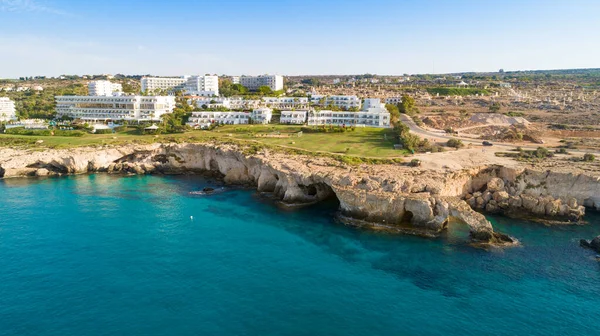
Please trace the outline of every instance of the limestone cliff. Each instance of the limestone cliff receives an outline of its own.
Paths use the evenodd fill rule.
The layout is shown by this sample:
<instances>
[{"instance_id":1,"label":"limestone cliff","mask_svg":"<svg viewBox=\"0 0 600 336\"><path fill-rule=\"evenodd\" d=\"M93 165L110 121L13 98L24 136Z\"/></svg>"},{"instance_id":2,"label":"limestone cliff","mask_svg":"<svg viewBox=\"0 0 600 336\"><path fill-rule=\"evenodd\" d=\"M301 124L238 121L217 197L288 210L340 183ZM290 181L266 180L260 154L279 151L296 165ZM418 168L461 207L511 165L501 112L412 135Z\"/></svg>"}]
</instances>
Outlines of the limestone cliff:
<instances>
[{"instance_id":1,"label":"limestone cliff","mask_svg":"<svg viewBox=\"0 0 600 336\"><path fill-rule=\"evenodd\" d=\"M266 151L250 154L235 146L212 144L153 144L155 145L90 148L81 148L70 150L50 150L43 152L2 149L0 156L0 177L39 176L95 172L139 174L176 173L191 171L210 171L220 173L227 183L252 185L262 192L270 192L284 203L311 203L335 196L340 202L341 212L346 216L389 226L410 226L436 232L445 229L450 217L468 224L473 240L495 243L510 242L511 238L494 232L491 223L471 208L493 211L522 209L538 214L553 216L564 215L576 220L583 215L583 205L598 207L600 194L600 180L591 176L566 176L549 173L500 167L485 167L455 171L424 170L400 165L384 165L352 167L327 158L280 154Z\"/></svg>"}]
</instances>

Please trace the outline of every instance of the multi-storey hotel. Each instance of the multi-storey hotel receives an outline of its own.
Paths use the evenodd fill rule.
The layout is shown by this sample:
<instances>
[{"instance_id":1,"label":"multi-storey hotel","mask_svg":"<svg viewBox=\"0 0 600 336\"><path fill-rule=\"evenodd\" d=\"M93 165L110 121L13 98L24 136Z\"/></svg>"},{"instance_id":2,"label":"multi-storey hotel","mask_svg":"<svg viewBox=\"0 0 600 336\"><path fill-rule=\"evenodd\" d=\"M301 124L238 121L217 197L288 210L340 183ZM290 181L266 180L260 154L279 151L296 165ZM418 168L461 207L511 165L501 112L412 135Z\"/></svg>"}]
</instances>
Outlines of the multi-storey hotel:
<instances>
[{"instance_id":1,"label":"multi-storey hotel","mask_svg":"<svg viewBox=\"0 0 600 336\"><path fill-rule=\"evenodd\" d=\"M254 124L269 124L272 118L272 109L268 108L257 108L259 109L254 109L250 114L251 119Z\"/></svg>"},{"instance_id":2,"label":"multi-storey hotel","mask_svg":"<svg viewBox=\"0 0 600 336\"><path fill-rule=\"evenodd\" d=\"M147 92L151 93L157 90L183 90L188 78L187 76L182 76L180 77L143 77L141 80L141 88L142 92Z\"/></svg>"},{"instance_id":3,"label":"multi-storey hotel","mask_svg":"<svg viewBox=\"0 0 600 336\"><path fill-rule=\"evenodd\" d=\"M6 97L0 97L0 121L8 121L16 118L15 102Z\"/></svg>"},{"instance_id":4,"label":"multi-storey hotel","mask_svg":"<svg viewBox=\"0 0 600 336\"><path fill-rule=\"evenodd\" d=\"M215 112L206 111L202 112L193 112L186 124L193 128L208 128L212 124L224 124L228 125L249 124L250 114L249 112Z\"/></svg>"},{"instance_id":5,"label":"multi-storey hotel","mask_svg":"<svg viewBox=\"0 0 600 336\"><path fill-rule=\"evenodd\" d=\"M92 81L88 83L89 96L112 96L114 92L122 92L122 85L117 83L111 83L110 81L102 80L98 80L96 81Z\"/></svg>"},{"instance_id":6,"label":"multi-storey hotel","mask_svg":"<svg viewBox=\"0 0 600 336\"><path fill-rule=\"evenodd\" d=\"M184 86L186 93L191 95L200 96L210 97L219 95L219 80L218 76L205 75L203 76L192 76L188 78Z\"/></svg>"},{"instance_id":7,"label":"multi-storey hotel","mask_svg":"<svg viewBox=\"0 0 600 336\"><path fill-rule=\"evenodd\" d=\"M306 123L308 112L309 111L282 111L281 114L280 119L280 123L283 124L293 124L300 125Z\"/></svg>"},{"instance_id":8,"label":"multi-storey hotel","mask_svg":"<svg viewBox=\"0 0 600 336\"><path fill-rule=\"evenodd\" d=\"M356 126L379 127L390 128L390 114L385 107L385 105L381 103L379 99L366 99L363 109L358 112L336 111L325 110L317 111L310 111L308 118L308 125L322 125L345 126Z\"/></svg>"},{"instance_id":9,"label":"multi-storey hotel","mask_svg":"<svg viewBox=\"0 0 600 336\"><path fill-rule=\"evenodd\" d=\"M56 112L59 117L66 116L76 119L91 121L125 120L132 121L160 121L163 114L173 112L175 105L175 97L169 96L138 96L117 95L113 96L56 96Z\"/></svg>"},{"instance_id":10,"label":"multi-storey hotel","mask_svg":"<svg viewBox=\"0 0 600 336\"><path fill-rule=\"evenodd\" d=\"M169 91L174 90L184 90L190 95L210 97L219 95L219 85L218 76L206 75L201 76L192 76L170 77L143 77L141 80L141 86L142 92L149 92L151 93L157 90L165 90Z\"/></svg>"},{"instance_id":11,"label":"multi-storey hotel","mask_svg":"<svg viewBox=\"0 0 600 336\"><path fill-rule=\"evenodd\" d=\"M308 98L304 97L263 97L262 99L264 103L267 107L279 109L305 109L305 110L309 108L309 102Z\"/></svg>"},{"instance_id":12,"label":"multi-storey hotel","mask_svg":"<svg viewBox=\"0 0 600 336\"><path fill-rule=\"evenodd\" d=\"M351 96L333 96L315 95L311 95L311 103L317 105L325 107L334 106L345 110L356 109L360 109L361 105L361 101L358 97L353 95Z\"/></svg>"},{"instance_id":13,"label":"multi-storey hotel","mask_svg":"<svg viewBox=\"0 0 600 336\"><path fill-rule=\"evenodd\" d=\"M188 104L197 106L199 108L225 108L233 110L251 110L260 107L261 103L261 100L248 100L241 98L229 98L215 97L211 98L199 97L195 97L188 100Z\"/></svg>"},{"instance_id":14,"label":"multi-storey hotel","mask_svg":"<svg viewBox=\"0 0 600 336\"><path fill-rule=\"evenodd\" d=\"M261 75L257 76L240 76L239 83L250 90L254 91L258 90L262 86L268 86L271 90L276 91L283 90L284 86L283 77L279 75Z\"/></svg>"}]
</instances>

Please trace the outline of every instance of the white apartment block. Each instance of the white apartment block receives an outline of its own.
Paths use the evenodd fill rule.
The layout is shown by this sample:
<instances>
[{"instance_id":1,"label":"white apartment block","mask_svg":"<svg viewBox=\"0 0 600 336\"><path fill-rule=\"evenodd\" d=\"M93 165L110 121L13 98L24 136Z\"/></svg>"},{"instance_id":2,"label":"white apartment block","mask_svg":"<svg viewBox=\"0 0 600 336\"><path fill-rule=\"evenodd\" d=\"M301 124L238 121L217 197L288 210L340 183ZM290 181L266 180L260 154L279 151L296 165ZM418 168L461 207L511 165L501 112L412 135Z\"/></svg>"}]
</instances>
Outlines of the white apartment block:
<instances>
[{"instance_id":1,"label":"white apartment block","mask_svg":"<svg viewBox=\"0 0 600 336\"><path fill-rule=\"evenodd\" d=\"M331 106L335 106L341 109L348 110L354 108L360 109L361 105L361 101L358 97L354 95L349 95L345 96L343 95L333 96L315 95L311 95L311 103L317 105L325 107Z\"/></svg>"},{"instance_id":2,"label":"white apartment block","mask_svg":"<svg viewBox=\"0 0 600 336\"><path fill-rule=\"evenodd\" d=\"M68 116L75 119L80 119L88 121L128 120L129 121L160 121L163 114L172 113L175 106L175 97L171 96L138 96L116 95L114 96L56 96L56 111L58 116Z\"/></svg>"},{"instance_id":3,"label":"white apartment block","mask_svg":"<svg viewBox=\"0 0 600 336\"><path fill-rule=\"evenodd\" d=\"M259 108L262 102L261 100L248 100L241 98L229 98L217 97L207 98L203 97L201 98L193 98L188 101L188 105L194 105L199 108L218 108L222 107L233 110L252 110L256 108Z\"/></svg>"},{"instance_id":4,"label":"white apartment block","mask_svg":"<svg viewBox=\"0 0 600 336\"><path fill-rule=\"evenodd\" d=\"M257 108L259 109L254 109L250 114L250 116L254 124L266 124L270 123L272 116L272 109L268 108Z\"/></svg>"},{"instance_id":5,"label":"white apartment block","mask_svg":"<svg viewBox=\"0 0 600 336\"><path fill-rule=\"evenodd\" d=\"M16 115L15 104L12 100L6 97L0 97L0 121L7 121L11 120L16 119Z\"/></svg>"},{"instance_id":6,"label":"white apartment block","mask_svg":"<svg viewBox=\"0 0 600 336\"><path fill-rule=\"evenodd\" d=\"M284 86L283 77L279 75L261 75L257 76L240 76L239 83L250 90L254 91L258 90L262 86L268 86L271 90L276 91L283 90Z\"/></svg>"},{"instance_id":7,"label":"white apartment block","mask_svg":"<svg viewBox=\"0 0 600 336\"><path fill-rule=\"evenodd\" d=\"M350 126L369 127L381 127L386 128L390 127L390 114L385 107L385 105L381 103L379 99L366 99L363 109L358 112L336 111L325 110L319 111L310 111L308 118L308 125L316 125Z\"/></svg>"},{"instance_id":8,"label":"white apartment block","mask_svg":"<svg viewBox=\"0 0 600 336\"><path fill-rule=\"evenodd\" d=\"M186 93L192 95L210 97L219 95L219 80L218 76L206 75L202 76L190 76L187 80L184 86Z\"/></svg>"},{"instance_id":9,"label":"white apartment block","mask_svg":"<svg viewBox=\"0 0 600 336\"><path fill-rule=\"evenodd\" d=\"M204 112L193 112L186 124L193 128L208 128L212 124L223 124L230 125L249 124L250 114L249 112L213 112L208 111Z\"/></svg>"},{"instance_id":10,"label":"white apartment block","mask_svg":"<svg viewBox=\"0 0 600 336\"><path fill-rule=\"evenodd\" d=\"M187 76L182 76L180 77L143 77L141 80L141 88L142 92L147 92L151 93L157 90L183 90L188 78Z\"/></svg>"},{"instance_id":11,"label":"white apartment block","mask_svg":"<svg viewBox=\"0 0 600 336\"><path fill-rule=\"evenodd\" d=\"M292 124L301 125L305 123L306 123L307 119L308 111L282 111L281 114L280 119L280 123L283 124Z\"/></svg>"},{"instance_id":12,"label":"white apartment block","mask_svg":"<svg viewBox=\"0 0 600 336\"><path fill-rule=\"evenodd\" d=\"M402 98L400 97L389 97L385 99L385 103L388 104L392 104L396 105L401 103L402 102Z\"/></svg>"},{"instance_id":13,"label":"white apartment block","mask_svg":"<svg viewBox=\"0 0 600 336\"><path fill-rule=\"evenodd\" d=\"M99 80L95 81L88 82L88 92L89 90L88 96L112 96L114 92L122 92L122 85L117 83L112 83L106 80Z\"/></svg>"},{"instance_id":14,"label":"white apartment block","mask_svg":"<svg viewBox=\"0 0 600 336\"><path fill-rule=\"evenodd\" d=\"M264 103L267 107L279 109L309 109L309 102L308 98L304 97L263 97L262 99Z\"/></svg>"}]
</instances>

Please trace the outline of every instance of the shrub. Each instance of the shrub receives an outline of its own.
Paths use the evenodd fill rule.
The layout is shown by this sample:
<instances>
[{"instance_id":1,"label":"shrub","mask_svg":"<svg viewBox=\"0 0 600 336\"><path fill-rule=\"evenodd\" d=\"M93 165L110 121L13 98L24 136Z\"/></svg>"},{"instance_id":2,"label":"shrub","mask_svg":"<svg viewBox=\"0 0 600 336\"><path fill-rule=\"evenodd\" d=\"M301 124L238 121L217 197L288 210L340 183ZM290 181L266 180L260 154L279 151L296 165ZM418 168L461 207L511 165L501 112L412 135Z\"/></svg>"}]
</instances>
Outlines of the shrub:
<instances>
[{"instance_id":1,"label":"shrub","mask_svg":"<svg viewBox=\"0 0 600 336\"><path fill-rule=\"evenodd\" d=\"M421 166L421 161L418 159L412 159L409 165L412 167L417 167Z\"/></svg>"},{"instance_id":2,"label":"shrub","mask_svg":"<svg viewBox=\"0 0 600 336\"><path fill-rule=\"evenodd\" d=\"M459 139L450 139L449 141L448 139L447 146L449 147L460 148L464 147L464 146L463 142Z\"/></svg>"},{"instance_id":3,"label":"shrub","mask_svg":"<svg viewBox=\"0 0 600 336\"><path fill-rule=\"evenodd\" d=\"M588 162L592 162L596 160L595 155L594 155L590 153L585 153L583 157L583 161Z\"/></svg>"},{"instance_id":4,"label":"shrub","mask_svg":"<svg viewBox=\"0 0 600 336\"><path fill-rule=\"evenodd\" d=\"M560 148L556 150L555 149L555 153L560 154L569 154L567 150L564 148Z\"/></svg>"},{"instance_id":5,"label":"shrub","mask_svg":"<svg viewBox=\"0 0 600 336\"><path fill-rule=\"evenodd\" d=\"M18 128L14 128L6 129L5 132L7 134L19 135L36 136L49 136L51 135L51 131L47 129L42 130L26 129L23 127L16 127Z\"/></svg>"},{"instance_id":6,"label":"shrub","mask_svg":"<svg viewBox=\"0 0 600 336\"><path fill-rule=\"evenodd\" d=\"M112 134L113 132L113 130L111 129L96 129L95 134Z\"/></svg>"},{"instance_id":7,"label":"shrub","mask_svg":"<svg viewBox=\"0 0 600 336\"><path fill-rule=\"evenodd\" d=\"M532 153L535 157L544 159L542 158L552 157L553 155L547 148L541 147L539 147Z\"/></svg>"}]
</instances>

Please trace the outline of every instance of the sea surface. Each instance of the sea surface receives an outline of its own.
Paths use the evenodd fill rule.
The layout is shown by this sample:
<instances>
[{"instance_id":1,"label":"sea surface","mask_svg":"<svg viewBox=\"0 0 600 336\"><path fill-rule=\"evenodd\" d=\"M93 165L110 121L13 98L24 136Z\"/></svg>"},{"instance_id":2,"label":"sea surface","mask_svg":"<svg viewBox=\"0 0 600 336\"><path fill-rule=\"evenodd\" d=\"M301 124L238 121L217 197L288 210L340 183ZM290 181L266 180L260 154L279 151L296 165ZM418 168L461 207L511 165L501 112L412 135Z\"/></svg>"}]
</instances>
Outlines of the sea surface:
<instances>
[{"instance_id":1,"label":"sea surface","mask_svg":"<svg viewBox=\"0 0 600 336\"><path fill-rule=\"evenodd\" d=\"M223 187L217 182L198 177L112 176L98 174L51 179L16 179L0 181L0 335L424 335L597 335L600 329L600 265L592 251L579 247L578 240L600 235L600 216L590 213L588 226L550 226L500 217L491 217L495 229L521 239L522 247L488 251L468 246L468 228L457 224L441 237L436 239L391 234L345 226L336 220L336 200L301 209L283 209L252 190L225 188L212 195L194 194L206 186Z\"/></svg>"}]
</instances>

